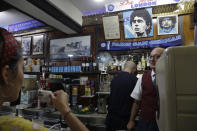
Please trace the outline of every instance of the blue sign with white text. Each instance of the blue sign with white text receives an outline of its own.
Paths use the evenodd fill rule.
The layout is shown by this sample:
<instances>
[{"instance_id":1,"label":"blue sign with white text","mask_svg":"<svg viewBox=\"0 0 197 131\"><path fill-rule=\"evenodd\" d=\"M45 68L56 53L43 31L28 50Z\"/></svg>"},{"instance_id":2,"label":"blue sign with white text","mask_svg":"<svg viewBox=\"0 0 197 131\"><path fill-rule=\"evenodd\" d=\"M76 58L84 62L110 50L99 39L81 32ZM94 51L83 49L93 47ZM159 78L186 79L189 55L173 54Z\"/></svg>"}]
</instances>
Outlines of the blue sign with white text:
<instances>
[{"instance_id":1,"label":"blue sign with white text","mask_svg":"<svg viewBox=\"0 0 197 131\"><path fill-rule=\"evenodd\" d=\"M162 39L150 40L144 41L128 42L109 42L111 41L101 42L100 45L99 50L115 50L119 51L117 50L123 51L140 48L147 48L162 47L166 47L182 45L182 42L181 35L178 35L174 36Z\"/></svg>"},{"instance_id":2,"label":"blue sign with white text","mask_svg":"<svg viewBox=\"0 0 197 131\"><path fill-rule=\"evenodd\" d=\"M25 30L32 28L40 27L45 26L44 24L36 20L32 19L33 20L26 21L19 23L8 25L8 31L10 32L14 32L18 31Z\"/></svg>"}]
</instances>

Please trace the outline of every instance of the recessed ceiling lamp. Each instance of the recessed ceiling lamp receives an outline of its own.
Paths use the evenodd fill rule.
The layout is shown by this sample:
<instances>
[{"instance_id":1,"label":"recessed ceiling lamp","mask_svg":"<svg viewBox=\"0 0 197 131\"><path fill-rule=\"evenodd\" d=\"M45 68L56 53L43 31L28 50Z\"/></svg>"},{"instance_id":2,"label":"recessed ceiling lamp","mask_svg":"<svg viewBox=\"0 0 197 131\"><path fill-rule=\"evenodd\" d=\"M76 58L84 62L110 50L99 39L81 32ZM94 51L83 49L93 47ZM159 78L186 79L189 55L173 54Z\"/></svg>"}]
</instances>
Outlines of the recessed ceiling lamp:
<instances>
[{"instance_id":1,"label":"recessed ceiling lamp","mask_svg":"<svg viewBox=\"0 0 197 131\"><path fill-rule=\"evenodd\" d=\"M103 2L105 0L95 0L95 2Z\"/></svg>"}]
</instances>

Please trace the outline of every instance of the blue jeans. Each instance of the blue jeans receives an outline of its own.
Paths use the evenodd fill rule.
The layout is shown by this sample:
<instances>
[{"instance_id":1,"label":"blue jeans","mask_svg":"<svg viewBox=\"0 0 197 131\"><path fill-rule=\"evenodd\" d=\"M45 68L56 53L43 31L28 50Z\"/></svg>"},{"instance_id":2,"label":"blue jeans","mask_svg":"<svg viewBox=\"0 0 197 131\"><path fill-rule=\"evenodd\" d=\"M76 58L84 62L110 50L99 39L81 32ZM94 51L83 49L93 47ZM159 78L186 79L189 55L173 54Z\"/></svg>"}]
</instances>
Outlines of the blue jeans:
<instances>
[{"instance_id":1,"label":"blue jeans","mask_svg":"<svg viewBox=\"0 0 197 131\"><path fill-rule=\"evenodd\" d=\"M158 127L155 119L150 121L150 122L147 123L142 117L140 117L138 123L136 127L136 131L159 131L159 128Z\"/></svg>"}]
</instances>

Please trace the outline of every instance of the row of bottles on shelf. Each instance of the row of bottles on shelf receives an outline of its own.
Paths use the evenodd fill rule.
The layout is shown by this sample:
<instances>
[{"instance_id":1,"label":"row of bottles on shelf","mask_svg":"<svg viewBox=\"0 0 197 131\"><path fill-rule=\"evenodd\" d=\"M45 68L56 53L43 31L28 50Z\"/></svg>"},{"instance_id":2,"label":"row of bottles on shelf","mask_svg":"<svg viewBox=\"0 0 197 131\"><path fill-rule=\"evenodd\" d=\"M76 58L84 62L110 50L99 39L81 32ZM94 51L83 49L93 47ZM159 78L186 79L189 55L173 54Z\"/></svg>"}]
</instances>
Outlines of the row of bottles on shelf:
<instances>
[{"instance_id":1,"label":"row of bottles on shelf","mask_svg":"<svg viewBox=\"0 0 197 131\"><path fill-rule=\"evenodd\" d=\"M82 57L81 62L78 62L78 64L74 64L70 61L67 61L67 64L62 66L56 66L56 63L54 66L54 64L50 66L46 66L46 65L45 63L42 67L42 72L97 72L98 70L98 65L96 61L96 57Z\"/></svg>"},{"instance_id":2,"label":"row of bottles on shelf","mask_svg":"<svg viewBox=\"0 0 197 131\"><path fill-rule=\"evenodd\" d=\"M150 70L149 55L149 53L143 53L139 54L138 52L138 54L115 56L111 57L113 58L105 62L100 61L96 56L90 57L85 57L85 56L81 58L81 62L79 61L76 65L76 63L74 64L70 61L66 61L67 63L66 65L60 66L52 65L48 66L46 63L42 62L42 65L39 59L37 60L33 60L32 58L31 63L29 59L28 61L26 62L31 64L26 64L27 66L27 72L68 72L91 72L104 71L102 70L109 71L119 71L123 70L125 62L129 60L130 60L136 63L138 72L139 71L144 70ZM34 68L34 71L32 67L40 68L35 70ZM34 64L37 63L39 63L38 64ZM39 66L37 67L36 65L37 65ZM26 70L25 71L26 73Z\"/></svg>"},{"instance_id":3,"label":"row of bottles on shelf","mask_svg":"<svg viewBox=\"0 0 197 131\"><path fill-rule=\"evenodd\" d=\"M91 71L98 71L98 65L96 60L96 56L92 57L83 57L81 61L82 72L85 72L88 71L86 72Z\"/></svg>"},{"instance_id":4,"label":"row of bottles on shelf","mask_svg":"<svg viewBox=\"0 0 197 131\"><path fill-rule=\"evenodd\" d=\"M110 71L119 71L123 70L125 62L129 60L130 60L136 63L138 72L139 71L144 70L150 70L149 55L147 52L145 57L144 53L141 54L131 55L122 55L120 59L118 59L118 56L113 56L113 59L111 61L103 62L99 61L95 56L91 58L92 57L83 57L81 61L80 71L78 72L86 72L103 71L103 70ZM71 68L71 72L76 72L72 70L72 65ZM60 68L62 68L61 66Z\"/></svg>"},{"instance_id":5,"label":"row of bottles on shelf","mask_svg":"<svg viewBox=\"0 0 197 131\"><path fill-rule=\"evenodd\" d=\"M40 72L42 67L44 64L44 60L42 59L33 59L29 57L30 58L24 59L24 72Z\"/></svg>"},{"instance_id":6,"label":"row of bottles on shelf","mask_svg":"<svg viewBox=\"0 0 197 131\"><path fill-rule=\"evenodd\" d=\"M80 65L78 66L52 66L48 67L48 69L49 67L48 72L81 72L81 66Z\"/></svg>"},{"instance_id":7,"label":"row of bottles on shelf","mask_svg":"<svg viewBox=\"0 0 197 131\"><path fill-rule=\"evenodd\" d=\"M138 71L145 70L150 70L150 63L149 58L149 54L147 53L145 57L144 53L140 56L142 57L138 59L137 65L137 69Z\"/></svg>"},{"instance_id":8,"label":"row of bottles on shelf","mask_svg":"<svg viewBox=\"0 0 197 131\"><path fill-rule=\"evenodd\" d=\"M113 55L112 60L107 61L104 63L100 63L99 61L99 70L104 71L120 71L124 69L124 65L126 62L127 61L133 61L137 66L137 70L140 71L150 70L149 53L146 53L146 56L145 53L139 53L141 54L129 55L114 56Z\"/></svg>"}]
</instances>

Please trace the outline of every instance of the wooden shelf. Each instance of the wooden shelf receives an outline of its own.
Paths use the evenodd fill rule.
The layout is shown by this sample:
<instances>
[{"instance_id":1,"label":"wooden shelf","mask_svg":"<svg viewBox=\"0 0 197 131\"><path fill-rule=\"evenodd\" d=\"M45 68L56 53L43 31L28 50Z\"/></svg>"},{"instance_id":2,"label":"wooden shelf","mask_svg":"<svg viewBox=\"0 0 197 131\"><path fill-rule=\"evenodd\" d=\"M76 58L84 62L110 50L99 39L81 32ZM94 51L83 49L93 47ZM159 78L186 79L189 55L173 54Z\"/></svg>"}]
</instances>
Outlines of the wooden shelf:
<instances>
[{"instance_id":1,"label":"wooden shelf","mask_svg":"<svg viewBox=\"0 0 197 131\"><path fill-rule=\"evenodd\" d=\"M66 74L70 75L74 74L81 75L86 75L90 74L88 75L93 74L100 74L100 71L96 71L98 72L45 72L45 74L53 74L62 75ZM24 72L24 74L35 75L40 75L43 73L41 72Z\"/></svg>"},{"instance_id":2,"label":"wooden shelf","mask_svg":"<svg viewBox=\"0 0 197 131\"><path fill-rule=\"evenodd\" d=\"M122 71L107 71L108 74L117 74L121 72Z\"/></svg>"},{"instance_id":3,"label":"wooden shelf","mask_svg":"<svg viewBox=\"0 0 197 131\"><path fill-rule=\"evenodd\" d=\"M82 75L86 74L84 75L88 74L86 75L91 74L100 74L100 71L96 71L98 72L45 72L48 74L56 74L61 75L62 73L62 75L66 74L70 75L68 74L72 75L73 74Z\"/></svg>"},{"instance_id":4,"label":"wooden shelf","mask_svg":"<svg viewBox=\"0 0 197 131\"><path fill-rule=\"evenodd\" d=\"M33 75L42 75L42 73L40 72L24 72L24 74Z\"/></svg>"},{"instance_id":5,"label":"wooden shelf","mask_svg":"<svg viewBox=\"0 0 197 131\"><path fill-rule=\"evenodd\" d=\"M117 74L121 72L122 71L107 71L107 74ZM141 70L136 72L138 72L138 74L142 74L142 73L150 71L151 70Z\"/></svg>"},{"instance_id":6,"label":"wooden shelf","mask_svg":"<svg viewBox=\"0 0 197 131\"><path fill-rule=\"evenodd\" d=\"M64 75L64 74L71 75L75 74L78 75L86 75L97 74L101 74L101 72L99 71L95 71L97 72L44 72L47 74L51 74ZM24 72L24 74L35 75L42 75L42 72ZM121 72L122 71L107 71L106 74L117 74ZM150 71L151 70L142 70L137 72L140 74L142 74L142 73Z\"/></svg>"},{"instance_id":7,"label":"wooden shelf","mask_svg":"<svg viewBox=\"0 0 197 131\"><path fill-rule=\"evenodd\" d=\"M86 98L92 98L96 95L86 96L84 95L79 97Z\"/></svg>"},{"instance_id":8,"label":"wooden shelf","mask_svg":"<svg viewBox=\"0 0 197 131\"><path fill-rule=\"evenodd\" d=\"M33 55L27 56L23 55L23 57L25 60L29 58L36 59L44 59L46 58L42 55Z\"/></svg>"},{"instance_id":9,"label":"wooden shelf","mask_svg":"<svg viewBox=\"0 0 197 131\"><path fill-rule=\"evenodd\" d=\"M96 94L109 95L111 93L109 92L96 92Z\"/></svg>"},{"instance_id":10,"label":"wooden shelf","mask_svg":"<svg viewBox=\"0 0 197 131\"><path fill-rule=\"evenodd\" d=\"M50 78L49 81L51 83L65 83L66 81L67 80L55 78ZM73 86L81 86L80 83L74 83L70 82L72 83L67 83L68 85Z\"/></svg>"}]
</instances>

